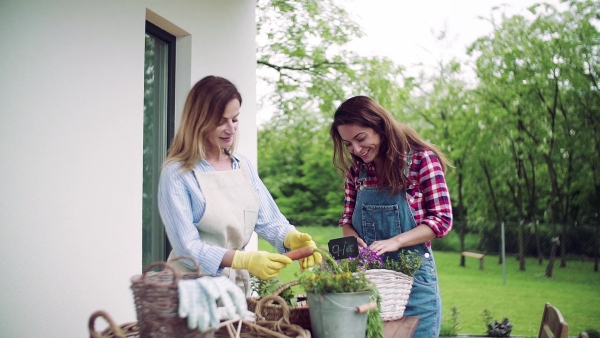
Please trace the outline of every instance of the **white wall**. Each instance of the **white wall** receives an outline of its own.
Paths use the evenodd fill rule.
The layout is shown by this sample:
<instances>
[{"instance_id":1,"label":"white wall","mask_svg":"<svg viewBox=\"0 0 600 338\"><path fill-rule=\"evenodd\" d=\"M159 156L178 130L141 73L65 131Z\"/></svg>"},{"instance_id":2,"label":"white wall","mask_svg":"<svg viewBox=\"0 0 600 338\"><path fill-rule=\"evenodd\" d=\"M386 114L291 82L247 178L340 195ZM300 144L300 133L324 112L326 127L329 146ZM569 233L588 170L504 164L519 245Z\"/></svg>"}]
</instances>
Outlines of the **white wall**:
<instances>
[{"instance_id":1,"label":"white wall","mask_svg":"<svg viewBox=\"0 0 600 338\"><path fill-rule=\"evenodd\" d=\"M188 90L201 77L211 74L229 78L239 87L244 99L240 130L242 137L239 150L256 162L255 46L254 1L240 0L216 1L189 0L153 1L136 0L82 1L57 0L51 1L0 0L0 96L0 267L0 337L87 337L87 320L93 311L104 308L118 324L136 320L129 278L141 272L142 235L141 228L143 85L144 27L147 8L189 34L180 38L177 81L178 115ZM99 330L105 325L98 321Z\"/></svg>"}]
</instances>

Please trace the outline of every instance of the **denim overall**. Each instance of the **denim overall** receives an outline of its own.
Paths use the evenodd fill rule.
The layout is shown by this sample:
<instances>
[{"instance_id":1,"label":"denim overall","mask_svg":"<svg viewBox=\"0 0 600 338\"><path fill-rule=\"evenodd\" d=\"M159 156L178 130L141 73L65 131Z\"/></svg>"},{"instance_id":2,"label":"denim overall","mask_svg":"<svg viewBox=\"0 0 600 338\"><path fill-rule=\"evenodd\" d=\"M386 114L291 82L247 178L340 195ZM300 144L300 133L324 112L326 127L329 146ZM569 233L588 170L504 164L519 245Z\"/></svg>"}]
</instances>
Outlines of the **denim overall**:
<instances>
[{"instance_id":1,"label":"denim overall","mask_svg":"<svg viewBox=\"0 0 600 338\"><path fill-rule=\"evenodd\" d=\"M401 233L406 232L417 226L406 197L402 191L395 195L389 194L389 188L381 190L377 187L367 187L363 185L367 175L367 170L362 164L359 175L359 185L355 207L352 218L353 227L361 238L370 246L374 241L389 239ZM437 274L433 254L424 243L415 246L403 248L396 252L384 254L383 259L390 258L396 258L399 252L403 250L417 251L423 259L423 263L420 269L414 276L414 281L404 314L406 316L417 316L420 320L413 337L423 338L428 337L438 337L441 326L441 299L437 279ZM408 169L412 161L412 154L408 154L408 164L405 174L408 178Z\"/></svg>"}]
</instances>

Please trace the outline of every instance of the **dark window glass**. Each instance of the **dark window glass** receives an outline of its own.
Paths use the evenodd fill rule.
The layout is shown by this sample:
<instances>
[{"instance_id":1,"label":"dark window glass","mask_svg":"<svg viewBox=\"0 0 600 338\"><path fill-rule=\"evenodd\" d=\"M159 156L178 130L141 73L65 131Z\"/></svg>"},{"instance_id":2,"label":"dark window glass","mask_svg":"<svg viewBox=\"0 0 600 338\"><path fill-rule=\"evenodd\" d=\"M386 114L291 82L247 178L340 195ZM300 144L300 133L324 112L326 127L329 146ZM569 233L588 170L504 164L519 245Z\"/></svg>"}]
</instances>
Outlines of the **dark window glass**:
<instances>
[{"instance_id":1,"label":"dark window glass","mask_svg":"<svg viewBox=\"0 0 600 338\"><path fill-rule=\"evenodd\" d=\"M170 248L158 210L157 201L157 190L161 167L164 160L173 135L174 125L174 87L175 37L147 21L145 41L144 85L143 160L143 193L142 197L143 241L143 268L152 262L166 260Z\"/></svg>"}]
</instances>

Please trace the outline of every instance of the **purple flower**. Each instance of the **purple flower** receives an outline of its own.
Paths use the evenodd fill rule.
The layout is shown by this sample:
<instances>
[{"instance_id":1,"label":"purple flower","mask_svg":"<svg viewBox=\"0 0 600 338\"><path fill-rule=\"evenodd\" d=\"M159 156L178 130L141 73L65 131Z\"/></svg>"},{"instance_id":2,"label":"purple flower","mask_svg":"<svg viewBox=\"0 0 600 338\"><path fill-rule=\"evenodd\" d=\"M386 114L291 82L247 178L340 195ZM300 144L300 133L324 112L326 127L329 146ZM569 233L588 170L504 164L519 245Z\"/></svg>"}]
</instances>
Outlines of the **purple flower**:
<instances>
[{"instance_id":1,"label":"purple flower","mask_svg":"<svg viewBox=\"0 0 600 338\"><path fill-rule=\"evenodd\" d=\"M365 270L372 269L380 269L383 265L383 261L381 256L377 255L377 253L373 251L368 248L362 248L359 253L358 259L359 263L358 266Z\"/></svg>"}]
</instances>

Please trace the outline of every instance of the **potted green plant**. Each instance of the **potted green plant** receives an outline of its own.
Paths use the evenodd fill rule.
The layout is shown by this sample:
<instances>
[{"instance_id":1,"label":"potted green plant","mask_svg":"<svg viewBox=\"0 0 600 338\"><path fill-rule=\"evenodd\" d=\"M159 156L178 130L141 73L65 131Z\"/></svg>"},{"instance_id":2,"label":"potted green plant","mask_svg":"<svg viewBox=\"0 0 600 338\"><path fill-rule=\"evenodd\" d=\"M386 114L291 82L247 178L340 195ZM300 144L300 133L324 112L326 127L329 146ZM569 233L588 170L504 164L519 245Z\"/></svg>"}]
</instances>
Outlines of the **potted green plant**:
<instances>
[{"instance_id":1,"label":"potted green plant","mask_svg":"<svg viewBox=\"0 0 600 338\"><path fill-rule=\"evenodd\" d=\"M300 275L299 280L307 294L313 335L317 338L361 338L365 337L372 338L383 338L383 322L379 314L379 296L376 288L366 276L365 272L359 269L348 259L336 261L327 251L316 249L323 257L323 263ZM357 313L356 308L375 301L376 308L366 313Z\"/></svg>"},{"instance_id":2,"label":"potted green plant","mask_svg":"<svg viewBox=\"0 0 600 338\"><path fill-rule=\"evenodd\" d=\"M375 252L367 248L360 248L358 257L351 257L347 259L351 263L352 269L365 271L381 269L390 270L402 273L411 277L418 271L421 266L423 259L418 255L417 251L405 250L401 250L398 254L395 260L389 259L384 259Z\"/></svg>"},{"instance_id":3,"label":"potted green plant","mask_svg":"<svg viewBox=\"0 0 600 338\"><path fill-rule=\"evenodd\" d=\"M291 288L283 288L286 285L277 277L267 280L262 279L250 274L251 289L253 297L257 300L259 300L266 296L272 295L274 293L279 296L285 300L288 306L295 306L297 301L293 292ZM284 289L280 291L280 288L281 288Z\"/></svg>"}]
</instances>

